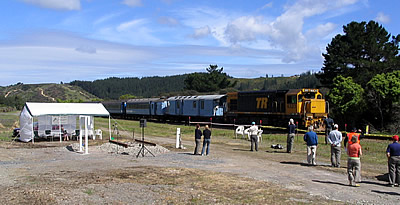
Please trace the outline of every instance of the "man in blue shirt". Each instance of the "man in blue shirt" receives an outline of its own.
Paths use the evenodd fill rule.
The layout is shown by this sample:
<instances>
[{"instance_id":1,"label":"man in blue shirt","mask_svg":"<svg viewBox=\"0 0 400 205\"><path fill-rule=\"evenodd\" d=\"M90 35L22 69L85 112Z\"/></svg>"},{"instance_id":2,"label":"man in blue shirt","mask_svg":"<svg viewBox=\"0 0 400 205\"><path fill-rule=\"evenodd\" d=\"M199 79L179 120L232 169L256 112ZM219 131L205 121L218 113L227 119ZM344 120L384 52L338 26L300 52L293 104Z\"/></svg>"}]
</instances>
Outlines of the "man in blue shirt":
<instances>
[{"instance_id":1,"label":"man in blue shirt","mask_svg":"<svg viewBox=\"0 0 400 205\"><path fill-rule=\"evenodd\" d=\"M315 161L317 147L318 143L318 138L317 134L313 131L313 126L310 126L308 129L309 132L305 133L304 138L304 140L307 144L307 158L308 164L312 165L316 165L316 159Z\"/></svg>"},{"instance_id":2,"label":"man in blue shirt","mask_svg":"<svg viewBox=\"0 0 400 205\"><path fill-rule=\"evenodd\" d=\"M328 144L328 139L327 139L330 133L331 132L334 125L334 122L332 118L330 118L329 113L325 119L324 118L325 134L325 144Z\"/></svg>"},{"instance_id":3,"label":"man in blue shirt","mask_svg":"<svg viewBox=\"0 0 400 205\"><path fill-rule=\"evenodd\" d=\"M387 150L387 155L389 162L389 185L393 187L394 185L399 186L400 178L400 144L398 143L399 139L399 136L396 135L392 137L392 138L394 142L393 143L388 145Z\"/></svg>"}]
</instances>

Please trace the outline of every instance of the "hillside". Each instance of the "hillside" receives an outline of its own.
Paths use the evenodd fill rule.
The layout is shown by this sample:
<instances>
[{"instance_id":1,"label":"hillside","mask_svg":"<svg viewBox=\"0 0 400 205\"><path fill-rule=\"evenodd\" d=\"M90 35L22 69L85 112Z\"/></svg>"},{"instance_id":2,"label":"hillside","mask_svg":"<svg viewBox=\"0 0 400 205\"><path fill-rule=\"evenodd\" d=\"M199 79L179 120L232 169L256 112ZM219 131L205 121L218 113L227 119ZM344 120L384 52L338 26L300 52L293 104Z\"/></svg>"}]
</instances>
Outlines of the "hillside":
<instances>
[{"instance_id":1,"label":"hillside","mask_svg":"<svg viewBox=\"0 0 400 205\"><path fill-rule=\"evenodd\" d=\"M0 107L14 107L18 109L27 101L36 102L47 102L68 101L75 102L92 101L98 98L79 87L66 84L25 84L19 83L19 84L7 86L8 87L0 87Z\"/></svg>"}]
</instances>

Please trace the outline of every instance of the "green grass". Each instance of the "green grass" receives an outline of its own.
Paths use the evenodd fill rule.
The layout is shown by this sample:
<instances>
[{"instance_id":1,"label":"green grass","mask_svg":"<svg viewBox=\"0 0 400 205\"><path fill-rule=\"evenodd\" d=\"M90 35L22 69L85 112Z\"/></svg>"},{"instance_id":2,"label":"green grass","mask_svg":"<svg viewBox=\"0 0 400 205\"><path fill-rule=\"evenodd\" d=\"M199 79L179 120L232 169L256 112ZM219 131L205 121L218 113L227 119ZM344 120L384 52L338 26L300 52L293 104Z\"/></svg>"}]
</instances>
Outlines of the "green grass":
<instances>
[{"instance_id":1,"label":"green grass","mask_svg":"<svg viewBox=\"0 0 400 205\"><path fill-rule=\"evenodd\" d=\"M19 126L19 124L17 123L19 119L19 112L9 112L7 113L0 113L0 141L11 141L12 139L13 126Z\"/></svg>"},{"instance_id":2,"label":"green grass","mask_svg":"<svg viewBox=\"0 0 400 205\"><path fill-rule=\"evenodd\" d=\"M90 188L89 188L84 191L82 192L88 195L93 195L94 194L94 190Z\"/></svg>"}]
</instances>

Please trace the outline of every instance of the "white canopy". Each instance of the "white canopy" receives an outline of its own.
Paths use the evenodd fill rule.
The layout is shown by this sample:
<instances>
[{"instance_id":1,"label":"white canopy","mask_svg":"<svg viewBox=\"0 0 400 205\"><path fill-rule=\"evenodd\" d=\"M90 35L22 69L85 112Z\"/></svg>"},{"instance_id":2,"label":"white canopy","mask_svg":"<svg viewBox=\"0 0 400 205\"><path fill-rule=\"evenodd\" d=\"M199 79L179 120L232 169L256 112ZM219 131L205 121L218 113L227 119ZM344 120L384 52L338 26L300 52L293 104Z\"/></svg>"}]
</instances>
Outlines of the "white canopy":
<instances>
[{"instance_id":1,"label":"white canopy","mask_svg":"<svg viewBox=\"0 0 400 205\"><path fill-rule=\"evenodd\" d=\"M101 116L109 116L109 113L104 106L100 103L40 103L26 102L25 106L30 114L34 117L46 115L80 115Z\"/></svg>"},{"instance_id":2,"label":"white canopy","mask_svg":"<svg viewBox=\"0 0 400 205\"><path fill-rule=\"evenodd\" d=\"M26 103L20 115L20 140L26 142L33 141L34 138L33 117L52 116L109 116L109 132L110 130L110 117L109 113L104 106L100 103L40 103L26 102ZM90 121L86 121L85 127L94 125ZM58 118L59 123L61 118ZM58 129L62 129L59 126ZM111 131L110 136L111 138ZM61 142L61 136L60 139Z\"/></svg>"}]
</instances>

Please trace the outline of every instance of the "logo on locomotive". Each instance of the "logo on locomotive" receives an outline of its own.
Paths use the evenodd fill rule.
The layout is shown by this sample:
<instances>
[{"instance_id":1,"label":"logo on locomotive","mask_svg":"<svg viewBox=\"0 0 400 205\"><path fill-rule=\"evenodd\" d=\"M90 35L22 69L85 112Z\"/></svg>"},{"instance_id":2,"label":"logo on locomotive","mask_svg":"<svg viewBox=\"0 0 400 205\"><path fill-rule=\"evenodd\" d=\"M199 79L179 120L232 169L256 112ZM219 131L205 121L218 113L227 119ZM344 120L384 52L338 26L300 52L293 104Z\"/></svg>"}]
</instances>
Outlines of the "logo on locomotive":
<instances>
[{"instance_id":1,"label":"logo on locomotive","mask_svg":"<svg viewBox=\"0 0 400 205\"><path fill-rule=\"evenodd\" d=\"M259 97L261 98L256 98L257 103L257 107L255 108L260 109L267 109L268 99L267 97Z\"/></svg>"}]
</instances>

